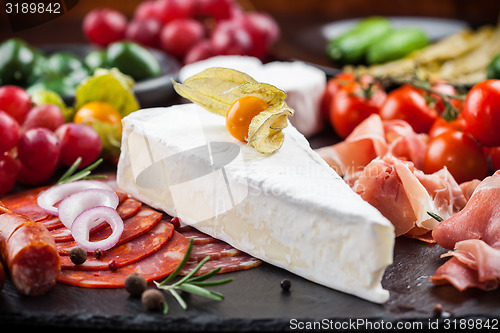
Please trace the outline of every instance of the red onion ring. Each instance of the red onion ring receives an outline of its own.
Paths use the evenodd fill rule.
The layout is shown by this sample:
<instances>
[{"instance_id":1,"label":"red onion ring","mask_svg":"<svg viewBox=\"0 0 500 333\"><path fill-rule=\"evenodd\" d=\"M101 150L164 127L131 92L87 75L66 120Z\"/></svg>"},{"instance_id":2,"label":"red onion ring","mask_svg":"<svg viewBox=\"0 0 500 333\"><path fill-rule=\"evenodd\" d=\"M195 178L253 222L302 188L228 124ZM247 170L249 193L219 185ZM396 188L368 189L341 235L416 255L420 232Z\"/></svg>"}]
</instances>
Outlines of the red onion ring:
<instances>
[{"instance_id":1,"label":"red onion ring","mask_svg":"<svg viewBox=\"0 0 500 333\"><path fill-rule=\"evenodd\" d=\"M116 210L119 203L119 199L115 192L103 189L91 188L93 189L87 189L70 195L62 200L59 205L58 209L60 221L70 230L76 218L84 211L97 206L105 206ZM92 228L103 222L98 220L94 222Z\"/></svg>"},{"instance_id":2,"label":"red onion ring","mask_svg":"<svg viewBox=\"0 0 500 333\"><path fill-rule=\"evenodd\" d=\"M71 232L77 244L88 252L92 252L98 249L107 250L113 247L118 241L124 229L123 221L116 210L110 207L101 206L97 206L84 211L76 217L71 227ZM112 232L110 236L105 239L98 241L89 241L89 232L93 227L96 220L106 221L110 225Z\"/></svg>"},{"instance_id":3,"label":"red onion ring","mask_svg":"<svg viewBox=\"0 0 500 333\"><path fill-rule=\"evenodd\" d=\"M37 201L38 204L42 209L51 214L57 216L59 215L58 208L54 205L72 194L88 189L104 189L110 191L114 191L109 185L105 183L100 181L86 180L81 180L79 181L69 182L54 186L44 191L38 196Z\"/></svg>"}]
</instances>

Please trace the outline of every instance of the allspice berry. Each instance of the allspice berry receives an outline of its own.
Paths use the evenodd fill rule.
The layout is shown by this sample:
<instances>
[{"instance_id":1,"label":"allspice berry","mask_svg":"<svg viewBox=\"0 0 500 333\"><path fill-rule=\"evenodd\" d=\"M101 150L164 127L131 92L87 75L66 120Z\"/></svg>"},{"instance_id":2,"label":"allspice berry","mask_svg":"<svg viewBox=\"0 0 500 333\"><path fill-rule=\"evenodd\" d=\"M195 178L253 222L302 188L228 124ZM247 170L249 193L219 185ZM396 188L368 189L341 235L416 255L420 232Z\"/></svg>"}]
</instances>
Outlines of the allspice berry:
<instances>
[{"instance_id":1,"label":"allspice berry","mask_svg":"<svg viewBox=\"0 0 500 333\"><path fill-rule=\"evenodd\" d=\"M84 263L86 261L87 257L87 253L83 248L79 247L74 247L76 248L72 248L70 252L70 259L72 263L76 265L80 265Z\"/></svg>"},{"instance_id":2,"label":"allspice berry","mask_svg":"<svg viewBox=\"0 0 500 333\"><path fill-rule=\"evenodd\" d=\"M163 293L160 290L151 288L146 290L142 293L141 300L143 305L146 310L151 311L161 310L164 306L165 300Z\"/></svg>"},{"instance_id":3,"label":"allspice berry","mask_svg":"<svg viewBox=\"0 0 500 333\"><path fill-rule=\"evenodd\" d=\"M146 290L147 284L147 283L144 277L140 274L135 272L127 276L126 280L125 278L124 286L127 291L131 296L138 297Z\"/></svg>"}]
</instances>

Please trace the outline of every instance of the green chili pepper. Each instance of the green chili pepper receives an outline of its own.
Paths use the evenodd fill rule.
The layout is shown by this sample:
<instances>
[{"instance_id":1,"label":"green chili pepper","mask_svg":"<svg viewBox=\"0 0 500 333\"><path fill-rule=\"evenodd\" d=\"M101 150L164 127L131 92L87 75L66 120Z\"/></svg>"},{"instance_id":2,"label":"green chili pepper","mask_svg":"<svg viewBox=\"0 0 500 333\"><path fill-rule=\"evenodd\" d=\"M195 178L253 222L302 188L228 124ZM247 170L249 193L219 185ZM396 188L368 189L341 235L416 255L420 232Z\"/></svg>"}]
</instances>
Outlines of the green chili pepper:
<instances>
[{"instance_id":1,"label":"green chili pepper","mask_svg":"<svg viewBox=\"0 0 500 333\"><path fill-rule=\"evenodd\" d=\"M429 44L429 39L426 33L419 28L409 27L404 27L396 30L382 39L373 44L368 48L367 55L367 60L368 64L374 64L383 63L402 58L416 50L423 48Z\"/></svg>"},{"instance_id":2,"label":"green chili pepper","mask_svg":"<svg viewBox=\"0 0 500 333\"><path fill-rule=\"evenodd\" d=\"M328 56L334 63L341 64L357 64L364 61L367 50L371 45L387 35L392 31L391 23L388 19L381 17L370 17L359 22L351 29L338 37L330 41L327 45L326 51Z\"/></svg>"}]
</instances>

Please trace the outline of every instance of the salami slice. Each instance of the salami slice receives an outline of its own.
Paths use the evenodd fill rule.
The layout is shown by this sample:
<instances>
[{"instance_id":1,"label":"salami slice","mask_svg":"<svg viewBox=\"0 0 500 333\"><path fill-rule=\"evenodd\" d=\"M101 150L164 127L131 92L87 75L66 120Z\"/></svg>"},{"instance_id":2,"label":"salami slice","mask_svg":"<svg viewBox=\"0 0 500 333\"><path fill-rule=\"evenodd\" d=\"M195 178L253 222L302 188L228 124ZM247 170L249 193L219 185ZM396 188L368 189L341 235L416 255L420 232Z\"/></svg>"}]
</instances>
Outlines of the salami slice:
<instances>
[{"instance_id":1,"label":"salami slice","mask_svg":"<svg viewBox=\"0 0 500 333\"><path fill-rule=\"evenodd\" d=\"M141 202L135 199L131 198L127 198L122 202L118 205L117 210L118 213L122 219L126 219L131 217L137 213L138 213L142 206Z\"/></svg>"},{"instance_id":2,"label":"salami slice","mask_svg":"<svg viewBox=\"0 0 500 333\"><path fill-rule=\"evenodd\" d=\"M124 230L117 244L115 245L120 245L125 243L132 239L133 239L152 229L162 218L162 214L148 207L143 205L137 214L129 218L124 220ZM104 228L90 234L90 241L96 241L108 238L112 231L108 224L104 224ZM69 253L73 247L78 246L74 240L59 242L55 241L60 255L69 255Z\"/></svg>"},{"instance_id":3,"label":"salami slice","mask_svg":"<svg viewBox=\"0 0 500 333\"><path fill-rule=\"evenodd\" d=\"M53 217L48 217L48 218L38 222L44 225L49 231L52 230L60 228L64 226L58 217L52 216Z\"/></svg>"},{"instance_id":4,"label":"salami slice","mask_svg":"<svg viewBox=\"0 0 500 333\"><path fill-rule=\"evenodd\" d=\"M190 261L199 261L208 256L209 256L211 260L229 256L234 256L243 253L230 245L224 242L216 241L212 243L202 244L195 245L193 241L193 246L190 257Z\"/></svg>"},{"instance_id":5,"label":"salami slice","mask_svg":"<svg viewBox=\"0 0 500 333\"><path fill-rule=\"evenodd\" d=\"M51 215L38 206L37 201L38 194L42 191L46 189L46 187L42 187L24 191L19 193L13 194L2 198L2 201L7 208L14 213L18 213L27 217L32 221L35 222L43 220L47 218Z\"/></svg>"},{"instance_id":6,"label":"salami slice","mask_svg":"<svg viewBox=\"0 0 500 333\"><path fill-rule=\"evenodd\" d=\"M215 269L220 267L221 269L218 273L224 273L231 272L253 268L258 266L262 264L262 260L256 258L249 255L245 253L240 253L240 254L233 256L222 257L218 259L211 259L206 262L194 275L201 275L209 272ZM199 263L198 261L188 261L181 271L179 275L186 275L194 269Z\"/></svg>"},{"instance_id":7,"label":"salami slice","mask_svg":"<svg viewBox=\"0 0 500 333\"><path fill-rule=\"evenodd\" d=\"M88 255L87 259L82 265L76 265L72 263L69 256L60 256L62 269L85 270L105 270L109 269L108 263L113 260L117 263L117 267L122 267L140 260L148 256L157 251L170 240L173 234L174 228L172 224L166 221L161 221L152 229L148 232L128 242L105 251L103 256L99 259L92 255Z\"/></svg>"},{"instance_id":8,"label":"salami slice","mask_svg":"<svg viewBox=\"0 0 500 333\"><path fill-rule=\"evenodd\" d=\"M58 278L58 282L75 286L95 288L110 288L123 287L126 277L130 274L136 272L144 276L147 282L163 278L172 273L182 260L186 252L189 243L187 239L175 230L171 239L158 251L132 264L122 267L115 271L108 270L98 271L90 271L62 270Z\"/></svg>"},{"instance_id":9,"label":"salami slice","mask_svg":"<svg viewBox=\"0 0 500 333\"><path fill-rule=\"evenodd\" d=\"M190 226L182 226L177 229L182 235L188 239L193 238L193 245L199 245L212 243L218 240L206 234L201 232L194 228Z\"/></svg>"}]
</instances>

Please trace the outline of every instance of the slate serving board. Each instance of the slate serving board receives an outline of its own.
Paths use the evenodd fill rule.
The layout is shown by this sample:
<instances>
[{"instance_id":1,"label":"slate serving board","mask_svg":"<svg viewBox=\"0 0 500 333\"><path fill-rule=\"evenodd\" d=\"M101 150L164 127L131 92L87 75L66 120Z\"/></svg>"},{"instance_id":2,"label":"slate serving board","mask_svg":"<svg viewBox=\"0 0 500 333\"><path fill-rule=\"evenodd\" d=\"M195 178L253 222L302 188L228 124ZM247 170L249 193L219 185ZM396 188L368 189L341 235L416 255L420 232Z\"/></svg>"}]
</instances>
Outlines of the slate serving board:
<instances>
[{"instance_id":1,"label":"slate serving board","mask_svg":"<svg viewBox=\"0 0 500 333\"><path fill-rule=\"evenodd\" d=\"M438 267L448 259L440 258L441 254L447 251L436 244L429 244L402 236L397 238L394 253L394 263L387 268L382 283L390 292L390 300L384 304L376 304L313 283L282 269L266 264L249 270L224 274L223 277L234 277L234 281L226 285L210 288L224 294L225 298L221 303L192 295L185 295L188 305L187 311L183 310L171 296L167 295L170 308L169 315L145 311L139 299L130 297L124 289L89 289L58 284L45 295L37 297L20 296L9 279L0 294L0 325L2 332L7 332L4 328L35 326L39 328L50 328L50 332L87 332L91 328L92 332L151 331L269 331L298 330L299 326L318 322L330 325L345 323L349 320L367 319L372 323L407 323L418 322L425 326L438 320L442 323L449 318L493 320L489 324L496 324L496 328L500 330L500 290L491 291L471 290L460 292L450 286L435 286L428 280ZM311 147L319 147L335 143L339 140L326 129L325 133L310 139ZM286 278L290 280L292 286L289 292L284 292L280 286L280 281ZM436 315L434 308L438 304L442 305L443 313ZM356 328L367 329L366 325Z\"/></svg>"},{"instance_id":2,"label":"slate serving board","mask_svg":"<svg viewBox=\"0 0 500 333\"><path fill-rule=\"evenodd\" d=\"M58 284L45 295L38 297L20 296L9 280L0 294L0 322L2 327L34 325L60 331L71 328L72 332L85 330L142 331L274 331L291 330L300 323L329 320L344 322L349 318L353 319L366 318L374 322L411 322L416 321L427 324L436 317L434 306L440 303L444 311L440 318L500 318L500 290L487 292L476 290L460 292L449 286L434 286L428 280L437 267L446 260L438 258L445 250L438 245L425 244L417 240L400 237L396 242L394 262L386 271L383 281L384 286L391 294L389 301L382 305L376 304L318 285L286 271L267 264L245 271L224 274L235 278L231 284L211 288L225 294L225 300L218 302L187 294L188 310L183 311L172 297L166 298L171 308L168 315L143 310L140 299L130 297L124 289L87 289ZM282 291L280 281L285 278L290 279L292 287L289 292Z\"/></svg>"}]
</instances>

